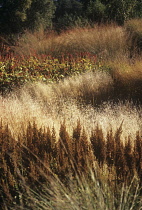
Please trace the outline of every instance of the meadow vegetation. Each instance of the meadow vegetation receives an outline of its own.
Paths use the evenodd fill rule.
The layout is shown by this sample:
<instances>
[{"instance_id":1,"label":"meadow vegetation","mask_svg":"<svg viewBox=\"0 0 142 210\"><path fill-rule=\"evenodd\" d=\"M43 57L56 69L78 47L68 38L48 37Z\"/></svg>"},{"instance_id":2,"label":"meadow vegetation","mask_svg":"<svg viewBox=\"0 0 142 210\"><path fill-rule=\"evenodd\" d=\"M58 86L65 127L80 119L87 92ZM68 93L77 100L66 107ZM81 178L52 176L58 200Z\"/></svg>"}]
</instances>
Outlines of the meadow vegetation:
<instances>
[{"instance_id":1,"label":"meadow vegetation","mask_svg":"<svg viewBox=\"0 0 142 210\"><path fill-rule=\"evenodd\" d=\"M41 29L37 32L32 33L27 31L15 41L15 46L2 45L0 59L0 146L0 154L1 162L0 171L1 175L0 190L0 201L3 209L66 209L133 210L137 210L142 208L142 133L142 89L141 20L136 19L125 22L124 26L118 26L114 24L94 25L94 27L76 28L62 32L58 34L54 32L45 32Z\"/></svg>"}]
</instances>

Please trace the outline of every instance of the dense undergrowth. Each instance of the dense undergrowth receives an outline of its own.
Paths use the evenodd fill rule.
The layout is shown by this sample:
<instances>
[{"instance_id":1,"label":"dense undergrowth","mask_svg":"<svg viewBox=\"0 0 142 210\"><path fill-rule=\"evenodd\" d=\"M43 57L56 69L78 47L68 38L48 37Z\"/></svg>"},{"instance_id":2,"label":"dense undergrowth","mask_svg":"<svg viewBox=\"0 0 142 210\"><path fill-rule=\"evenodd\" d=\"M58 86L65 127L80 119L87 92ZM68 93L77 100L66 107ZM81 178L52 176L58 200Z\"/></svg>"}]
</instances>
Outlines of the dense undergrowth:
<instances>
[{"instance_id":1,"label":"dense undergrowth","mask_svg":"<svg viewBox=\"0 0 142 210\"><path fill-rule=\"evenodd\" d=\"M47 34L40 31L32 34L27 32L20 37L14 46L1 45L0 70L0 116L1 120L0 127L0 156L1 162L0 171L1 175L0 190L0 201L3 209L77 209L124 210L141 209L142 205L141 197L142 193L142 106L142 69L140 20L129 20L123 27L112 25L94 26L94 28L77 28L58 34L53 33Z\"/></svg>"}]
</instances>

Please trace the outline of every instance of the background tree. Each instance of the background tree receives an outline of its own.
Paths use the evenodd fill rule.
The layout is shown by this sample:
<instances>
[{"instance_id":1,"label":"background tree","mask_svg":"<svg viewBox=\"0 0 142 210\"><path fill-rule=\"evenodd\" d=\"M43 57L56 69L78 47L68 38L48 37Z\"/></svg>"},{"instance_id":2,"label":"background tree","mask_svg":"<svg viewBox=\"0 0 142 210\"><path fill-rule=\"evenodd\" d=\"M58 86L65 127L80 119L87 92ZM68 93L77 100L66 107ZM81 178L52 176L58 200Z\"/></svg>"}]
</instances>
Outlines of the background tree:
<instances>
[{"instance_id":1,"label":"background tree","mask_svg":"<svg viewBox=\"0 0 142 210\"><path fill-rule=\"evenodd\" d=\"M133 13L133 17L137 18L141 18L142 16L142 0L137 0L136 3L135 8Z\"/></svg>"},{"instance_id":2,"label":"background tree","mask_svg":"<svg viewBox=\"0 0 142 210\"><path fill-rule=\"evenodd\" d=\"M20 0L0 0L0 33L10 34L11 33L19 33L25 29L36 30L41 26L45 29L52 28L52 23L54 23L54 28L58 30L63 29L77 25L84 26L88 23L97 22L103 22L107 21L108 22L115 21L120 24L124 24L125 21L131 18L140 17L142 16L142 0Z\"/></svg>"},{"instance_id":3,"label":"background tree","mask_svg":"<svg viewBox=\"0 0 142 210\"><path fill-rule=\"evenodd\" d=\"M1 4L0 11L0 24L1 32L7 33L14 32L14 33L19 31L27 17L26 13L29 8L30 8L32 1L33 0L25 0L21 1L11 0L3 1L5 0L0 0L0 6Z\"/></svg>"},{"instance_id":4,"label":"background tree","mask_svg":"<svg viewBox=\"0 0 142 210\"><path fill-rule=\"evenodd\" d=\"M56 8L55 17L54 22L55 20L55 27L58 29L65 29L74 25L76 21L80 19L81 21L83 14L82 16L82 12L83 4L78 0L60 0L56 1Z\"/></svg>"},{"instance_id":5,"label":"background tree","mask_svg":"<svg viewBox=\"0 0 142 210\"><path fill-rule=\"evenodd\" d=\"M107 20L110 21L115 21L119 24L124 24L125 21L135 16L134 13L135 15L136 5L138 4L138 0L101 0L102 3L106 5L106 12Z\"/></svg>"},{"instance_id":6,"label":"background tree","mask_svg":"<svg viewBox=\"0 0 142 210\"><path fill-rule=\"evenodd\" d=\"M56 13L55 11L56 17L62 17L66 14L70 15L71 14L76 14L80 15L82 14L82 10L83 4L82 5L81 1L75 0L60 0L56 1Z\"/></svg>"},{"instance_id":7,"label":"background tree","mask_svg":"<svg viewBox=\"0 0 142 210\"><path fill-rule=\"evenodd\" d=\"M90 0L89 4L88 2L86 13L89 19L91 19L91 21L96 21L100 22L104 20L105 18L105 14L106 6L99 0L94 0L96 1Z\"/></svg>"},{"instance_id":8,"label":"background tree","mask_svg":"<svg viewBox=\"0 0 142 210\"><path fill-rule=\"evenodd\" d=\"M140 17L142 13L141 14L142 8L142 0L58 0L57 2L56 0L56 5L55 22L59 24L57 24L59 28L65 28L72 25L76 22L75 20L79 19L84 21L85 18L88 22L88 20L92 22L111 22L113 21L118 23L119 24L124 24L125 21L131 18L136 17Z\"/></svg>"},{"instance_id":9,"label":"background tree","mask_svg":"<svg viewBox=\"0 0 142 210\"><path fill-rule=\"evenodd\" d=\"M0 23L1 33L17 33L24 29L25 28L35 29L36 28L41 24L47 25L47 27L52 24L51 23L51 19L52 20L55 8L52 0L24 0L20 1L14 0L10 0L4 1L6 0L0 0Z\"/></svg>"},{"instance_id":10,"label":"background tree","mask_svg":"<svg viewBox=\"0 0 142 210\"><path fill-rule=\"evenodd\" d=\"M55 5L53 1L54 0L32 0L32 2L31 6L27 11L27 20L25 22L25 28L28 28L32 30L36 30L41 26L45 29L50 28L51 30L52 26L52 20L54 16L55 10Z\"/></svg>"}]
</instances>

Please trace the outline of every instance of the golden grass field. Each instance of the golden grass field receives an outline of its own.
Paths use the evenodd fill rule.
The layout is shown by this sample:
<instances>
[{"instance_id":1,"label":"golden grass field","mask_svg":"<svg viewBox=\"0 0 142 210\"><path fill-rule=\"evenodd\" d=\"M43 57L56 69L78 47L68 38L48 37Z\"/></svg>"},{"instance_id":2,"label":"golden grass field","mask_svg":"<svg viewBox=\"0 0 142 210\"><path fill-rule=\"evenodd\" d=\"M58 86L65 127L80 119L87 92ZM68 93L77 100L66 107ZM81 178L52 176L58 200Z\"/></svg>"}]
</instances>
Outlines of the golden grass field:
<instances>
[{"instance_id":1,"label":"golden grass field","mask_svg":"<svg viewBox=\"0 0 142 210\"><path fill-rule=\"evenodd\" d=\"M138 29L140 26L139 20L134 20L137 22L128 22L122 27L113 24L100 26L96 25L92 28L76 28L71 30L65 31L60 34L52 33L45 33L41 30L34 33L26 32L23 36L18 38L15 46L11 47L12 51L10 55L8 53L4 59L1 51L1 75L7 75L9 77L21 68L29 70L35 61L35 67L30 78L34 78L7 93L2 93L0 97L0 116L1 120L0 125L0 155L2 162L0 169L1 174L0 191L1 202L3 210L12 209L41 209L55 209L59 210L64 209L74 210L87 209L91 210L95 209L104 210L140 210L142 207L142 202L141 198L142 192L141 186L142 182L142 72L142 58L140 52L140 47L136 41L132 43L134 24ZM49 82L39 81L36 77L40 71L41 60L37 57L43 54L56 57L51 62L49 68L51 71L57 68L60 69L62 64L64 68L70 69L71 73L56 81ZM60 61L62 55L67 55L74 56L71 61L64 62ZM26 64L25 60L27 55L36 58L31 65ZM11 59L11 55L14 63L12 71L8 72L7 62ZM89 59L76 57L82 53L89 52ZM19 66L16 65L16 56L24 58L24 62L18 60ZM81 72L81 66L84 70ZM48 63L46 67L48 70Z\"/></svg>"}]
</instances>

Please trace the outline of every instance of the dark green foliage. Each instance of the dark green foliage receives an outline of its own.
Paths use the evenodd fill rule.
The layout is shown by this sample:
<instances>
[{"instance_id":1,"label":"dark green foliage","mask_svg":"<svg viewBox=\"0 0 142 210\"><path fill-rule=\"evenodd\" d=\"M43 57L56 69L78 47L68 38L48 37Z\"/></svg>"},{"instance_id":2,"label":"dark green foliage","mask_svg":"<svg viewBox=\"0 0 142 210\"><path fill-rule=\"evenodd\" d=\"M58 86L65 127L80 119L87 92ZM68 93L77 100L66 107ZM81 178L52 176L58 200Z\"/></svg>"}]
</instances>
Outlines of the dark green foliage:
<instances>
[{"instance_id":1,"label":"dark green foliage","mask_svg":"<svg viewBox=\"0 0 142 210\"><path fill-rule=\"evenodd\" d=\"M106 19L105 17L105 13L106 7L103 3L102 4L100 0L95 0L97 1L90 1L88 4L86 13L87 13L88 18L92 21L102 22Z\"/></svg>"},{"instance_id":2,"label":"dark green foliage","mask_svg":"<svg viewBox=\"0 0 142 210\"><path fill-rule=\"evenodd\" d=\"M130 0L116 0L110 1L106 0L102 0L101 2L106 5L106 13L108 20L111 20L115 21L120 24L124 24L125 21L129 19L139 17L141 16L139 12L142 8L142 5L139 0L134 1Z\"/></svg>"},{"instance_id":3,"label":"dark green foliage","mask_svg":"<svg viewBox=\"0 0 142 210\"><path fill-rule=\"evenodd\" d=\"M34 29L38 29L41 24L42 26L46 28L51 27L52 23L53 13L54 15L54 8L55 10L54 4L52 0L44 0L40 1L36 0L26 0L22 1L8 0L7 1L1 0L0 3L1 7L0 8L0 23L1 33L8 34L21 32L23 29L28 28L34 30Z\"/></svg>"},{"instance_id":4,"label":"dark green foliage","mask_svg":"<svg viewBox=\"0 0 142 210\"><path fill-rule=\"evenodd\" d=\"M66 14L76 14L81 15L82 11L83 4L79 1L75 0L59 0L61 1L57 1L56 4L56 13L55 13L58 18L61 17L62 17Z\"/></svg>"},{"instance_id":5,"label":"dark green foliage","mask_svg":"<svg viewBox=\"0 0 142 210\"><path fill-rule=\"evenodd\" d=\"M74 26L78 23L81 26L88 21L93 22L108 22L115 21L120 24L124 24L125 21L132 18L141 17L142 5L141 1L135 0L137 1L127 0L115 0L111 1L103 0L90 0L92 1L84 0L62 0L58 1L48 0L26 0L22 1L8 0L7 1L1 0L0 3L0 23L1 33L7 34L16 33L23 31L23 29L37 30L42 25L43 29L52 28L54 22L54 25L57 30L63 29ZM80 21L75 22L79 19ZM55 17L53 16L55 12Z\"/></svg>"},{"instance_id":6,"label":"dark green foliage","mask_svg":"<svg viewBox=\"0 0 142 210\"><path fill-rule=\"evenodd\" d=\"M54 21L55 29L56 30L58 31L73 27L80 21L80 25L81 27L81 23L86 22L83 17L82 13L83 11L82 9L83 5L80 1L74 0L61 0L56 2L56 8Z\"/></svg>"},{"instance_id":7,"label":"dark green foliage","mask_svg":"<svg viewBox=\"0 0 142 210\"><path fill-rule=\"evenodd\" d=\"M0 22L1 32L6 33L15 33L19 32L22 26L24 21L25 21L27 17L26 13L29 8L30 8L32 1L32 0L17 1L13 0L6 0L8 1L1 0L0 3L1 6L0 11Z\"/></svg>"},{"instance_id":8,"label":"dark green foliage","mask_svg":"<svg viewBox=\"0 0 142 210\"><path fill-rule=\"evenodd\" d=\"M45 29L52 29L52 21L55 9L55 6L53 0L32 0L32 2L31 6L27 12L27 21L25 21L25 28L27 28L33 30L38 30L40 27L41 26Z\"/></svg>"},{"instance_id":9,"label":"dark green foliage","mask_svg":"<svg viewBox=\"0 0 142 210\"><path fill-rule=\"evenodd\" d=\"M137 2L135 8L133 17L137 18L141 18L142 16L142 1L141 0L137 0Z\"/></svg>"},{"instance_id":10,"label":"dark green foliage","mask_svg":"<svg viewBox=\"0 0 142 210\"><path fill-rule=\"evenodd\" d=\"M88 19L90 23L95 22L116 22L121 25L127 20L133 18L137 17L141 17L142 5L141 1L135 0L137 1L127 0L110 0L112 1L104 0L83 0L79 1L75 0L60 0L62 1L57 1L56 5L55 22L57 26L62 28L63 30L67 27L71 27L71 26L75 25L75 20L79 17L85 18L88 22Z\"/></svg>"},{"instance_id":11,"label":"dark green foliage","mask_svg":"<svg viewBox=\"0 0 142 210\"><path fill-rule=\"evenodd\" d=\"M125 0L123 1L124 0L119 0L109 1L109 2L105 0L103 1L101 1L105 3L107 8L106 7L106 12L108 20L116 21L116 22L120 24L124 24L125 21L133 17L134 17L134 13L135 13L136 6L138 3L138 1Z\"/></svg>"}]
</instances>

